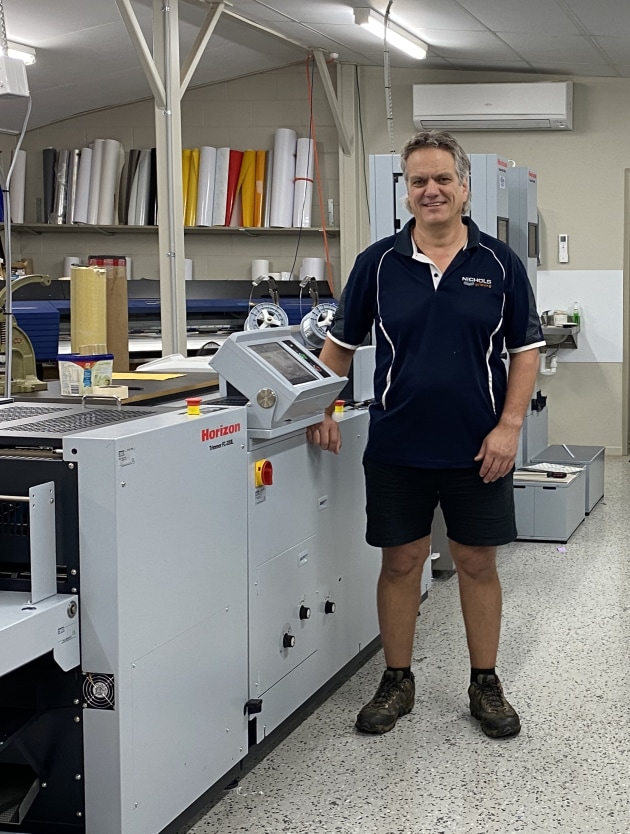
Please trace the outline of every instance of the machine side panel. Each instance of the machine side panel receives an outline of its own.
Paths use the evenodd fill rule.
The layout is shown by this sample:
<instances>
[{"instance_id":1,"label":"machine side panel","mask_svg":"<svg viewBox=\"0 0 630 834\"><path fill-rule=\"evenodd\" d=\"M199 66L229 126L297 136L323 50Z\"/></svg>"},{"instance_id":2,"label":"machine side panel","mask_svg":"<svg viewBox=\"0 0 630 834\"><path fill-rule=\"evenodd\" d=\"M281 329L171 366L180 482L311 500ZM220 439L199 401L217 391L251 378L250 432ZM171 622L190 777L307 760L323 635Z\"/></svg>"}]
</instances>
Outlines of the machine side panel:
<instances>
[{"instance_id":1,"label":"machine side panel","mask_svg":"<svg viewBox=\"0 0 630 834\"><path fill-rule=\"evenodd\" d=\"M313 447L309 449L310 464L316 486L321 522L319 526L318 618L320 654L323 677L330 678L379 634L376 606L376 585L381 564L381 551L365 542L365 490L362 463L363 452L367 438L369 418L367 410L347 411L341 424L343 444L339 456ZM334 603L334 612L326 613L326 602Z\"/></svg>"},{"instance_id":2,"label":"machine side panel","mask_svg":"<svg viewBox=\"0 0 630 834\"><path fill-rule=\"evenodd\" d=\"M107 710L84 710L86 815L90 834L154 834L181 813L247 750L243 705L247 699L247 462L244 408L230 408L195 417L175 413L78 435L64 441L65 456L78 462L80 551L82 573L83 672L114 675L115 704ZM212 692L227 657L231 667L228 698L218 703ZM230 727L230 744L215 743L224 738Z\"/></svg>"}]
</instances>

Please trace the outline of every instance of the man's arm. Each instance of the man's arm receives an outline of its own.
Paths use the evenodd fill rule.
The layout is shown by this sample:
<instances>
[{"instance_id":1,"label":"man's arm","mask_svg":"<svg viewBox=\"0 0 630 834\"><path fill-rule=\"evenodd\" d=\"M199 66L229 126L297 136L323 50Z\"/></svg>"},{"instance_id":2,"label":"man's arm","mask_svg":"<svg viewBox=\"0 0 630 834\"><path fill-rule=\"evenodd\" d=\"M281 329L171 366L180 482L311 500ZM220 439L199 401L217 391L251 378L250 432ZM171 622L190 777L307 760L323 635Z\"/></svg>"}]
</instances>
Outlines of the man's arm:
<instances>
[{"instance_id":1,"label":"man's arm","mask_svg":"<svg viewBox=\"0 0 630 834\"><path fill-rule=\"evenodd\" d=\"M511 354L508 375L508 381L505 404L498 424L485 438L475 460L482 461L480 475L487 484L503 477L511 471L517 454L519 435L536 380L539 367L539 349L535 348Z\"/></svg>"},{"instance_id":2,"label":"man's arm","mask_svg":"<svg viewBox=\"0 0 630 834\"><path fill-rule=\"evenodd\" d=\"M325 416L323 421L308 427L306 432L308 440L323 449L338 454L341 447L341 434L338 424L331 417L334 410L334 400L325 411ZM342 347L328 337L320 354L319 359L337 375L344 376L348 374L352 361L354 350Z\"/></svg>"}]
</instances>

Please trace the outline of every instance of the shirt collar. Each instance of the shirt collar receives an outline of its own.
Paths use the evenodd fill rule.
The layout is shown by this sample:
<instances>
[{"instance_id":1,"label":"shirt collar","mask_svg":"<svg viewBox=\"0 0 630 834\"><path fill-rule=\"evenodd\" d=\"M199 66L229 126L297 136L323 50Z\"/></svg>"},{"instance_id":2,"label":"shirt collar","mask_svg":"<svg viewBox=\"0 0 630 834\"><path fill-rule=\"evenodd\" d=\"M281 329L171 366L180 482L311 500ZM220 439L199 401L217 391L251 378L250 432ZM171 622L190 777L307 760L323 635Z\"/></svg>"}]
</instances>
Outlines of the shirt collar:
<instances>
[{"instance_id":1,"label":"shirt collar","mask_svg":"<svg viewBox=\"0 0 630 834\"><path fill-rule=\"evenodd\" d=\"M414 244L412 240L412 229L415 224L415 219L411 218L397 235L394 245L394 250L404 255L412 257L414 253ZM468 216L463 216L462 221L468 228L468 239L463 251L475 249L479 244L480 231L475 222Z\"/></svg>"}]
</instances>

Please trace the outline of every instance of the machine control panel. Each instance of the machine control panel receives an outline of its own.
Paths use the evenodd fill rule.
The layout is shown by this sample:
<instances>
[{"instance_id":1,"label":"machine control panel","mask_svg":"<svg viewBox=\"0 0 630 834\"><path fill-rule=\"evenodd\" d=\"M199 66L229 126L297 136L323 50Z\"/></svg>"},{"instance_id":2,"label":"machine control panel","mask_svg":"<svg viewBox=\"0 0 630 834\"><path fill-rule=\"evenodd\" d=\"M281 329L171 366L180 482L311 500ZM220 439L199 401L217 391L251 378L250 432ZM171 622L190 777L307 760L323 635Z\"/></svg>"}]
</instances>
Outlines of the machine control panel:
<instances>
[{"instance_id":1,"label":"machine control panel","mask_svg":"<svg viewBox=\"0 0 630 834\"><path fill-rule=\"evenodd\" d=\"M221 388L226 389L228 383L244 395L249 402L248 431L253 437L270 437L289 429L294 429L311 424L322 418L325 409L342 389L347 381L345 377L339 377L293 336L290 327L254 331L247 331L231 334L213 358L213 367L219 373Z\"/></svg>"}]
</instances>

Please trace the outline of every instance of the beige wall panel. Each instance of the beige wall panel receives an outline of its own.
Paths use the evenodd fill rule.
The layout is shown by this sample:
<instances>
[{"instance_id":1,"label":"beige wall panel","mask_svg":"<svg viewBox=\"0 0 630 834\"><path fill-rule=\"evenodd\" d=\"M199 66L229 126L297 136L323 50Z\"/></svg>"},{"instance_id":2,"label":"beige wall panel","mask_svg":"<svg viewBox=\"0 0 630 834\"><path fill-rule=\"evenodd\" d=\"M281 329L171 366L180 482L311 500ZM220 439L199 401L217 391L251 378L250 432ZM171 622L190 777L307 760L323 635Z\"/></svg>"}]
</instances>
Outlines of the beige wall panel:
<instances>
[{"instance_id":1,"label":"beige wall panel","mask_svg":"<svg viewBox=\"0 0 630 834\"><path fill-rule=\"evenodd\" d=\"M564 363L559 365L557 374L550 377L538 377L536 389L548 396L549 444L563 443L587 445L603 445L610 454L621 454L621 435L620 431L622 363Z\"/></svg>"}]
</instances>

